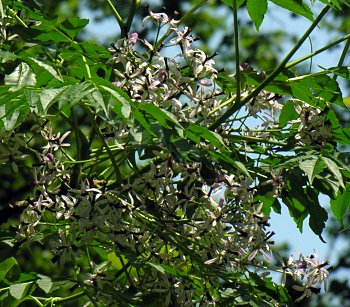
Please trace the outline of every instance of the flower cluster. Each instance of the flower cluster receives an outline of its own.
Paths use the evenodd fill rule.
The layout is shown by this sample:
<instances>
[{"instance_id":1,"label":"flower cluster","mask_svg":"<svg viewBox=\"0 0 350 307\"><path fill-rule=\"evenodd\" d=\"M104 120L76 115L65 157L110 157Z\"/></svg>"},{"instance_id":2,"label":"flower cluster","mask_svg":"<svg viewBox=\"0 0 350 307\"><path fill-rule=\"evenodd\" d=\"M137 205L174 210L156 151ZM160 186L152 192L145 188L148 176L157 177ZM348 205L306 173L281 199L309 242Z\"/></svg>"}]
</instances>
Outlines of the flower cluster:
<instances>
[{"instance_id":1,"label":"flower cluster","mask_svg":"<svg viewBox=\"0 0 350 307\"><path fill-rule=\"evenodd\" d=\"M84 247L99 246L107 256L107 260L100 269L93 261L88 272L81 268L81 278L86 284L95 286L93 298L113 305L114 296L103 291L105 284L113 285L113 289L121 293L137 292L136 296L146 293L165 293L165 306L174 300L185 306L191 306L209 297L213 300L221 295L216 289L221 287L222 282L217 274L203 274L203 270L222 273L240 273L262 265L270 258L273 232L268 231L268 216L264 215L262 203L257 198L257 186L263 182L272 186L273 197L277 198L281 195L284 184L280 171L271 170L261 175L261 181L252 179L243 167L227 168L216 159L210 159L208 153L219 156L220 150L213 145L199 141L195 144L190 144L187 157L178 156L159 138L149 139L149 144L141 148L129 146L132 124L118 118L117 123L101 125L96 131L102 139L103 147L91 152L87 160L74 162L80 163L83 170L77 184L71 184L73 177L72 159L64 150L70 145L66 140L70 132L56 134L51 127L46 126L41 134L45 143L39 156L39 164L33 168L34 178L34 197L22 214L18 237L22 239L35 235L37 227L41 231L50 225L44 221L45 214L50 214L50 220L55 227L55 235L50 237L50 243L62 266L67 262L76 261ZM115 43L111 49L115 78L114 85L126 92L136 105L151 103L169 112L185 125L200 122L205 126L216 117L222 91L217 84L217 72L213 58L194 46L195 39L187 27L179 28L179 22L163 13L157 14L151 12L145 20L153 20L166 29L169 46L180 48L181 52L170 58L161 53L162 46L153 45L133 33ZM324 266L311 258L302 257L297 260L290 259L283 270L296 277L307 279L304 288L308 289L316 283L323 282L327 276ZM273 94L263 91L247 106L248 115L263 118L265 129L275 126L275 114L282 108ZM200 300L194 296L194 286L202 289L203 296ZM187 276L202 276L204 282L200 285ZM304 119L300 129L300 135L309 129ZM124 172L117 179L109 180L117 177L113 172ZM144 159L143 155L147 150L153 152ZM105 171L98 164L105 165L110 162ZM122 151L126 152L122 157L117 154ZM107 126L107 131L102 132L102 127Z\"/></svg>"},{"instance_id":2,"label":"flower cluster","mask_svg":"<svg viewBox=\"0 0 350 307\"><path fill-rule=\"evenodd\" d=\"M56 146L64 146L63 136L53 134L51 128L43 133L48 143L45 147L45 155L40 166L34 170L36 177L36 187L39 193L38 199L30 203L21 216L21 225L18 233L19 239L35 235L35 230L39 225L43 225L42 217L47 209L54 213L55 223L58 230L55 238L51 238L50 243L54 252L59 256L61 266L77 257L74 246L79 247L94 241L103 246L108 242L107 251L123 254L126 250L136 258L124 259L133 267L137 268L139 263L147 262L174 265L183 269L190 254L193 260L207 267L217 268L224 267L232 271L237 271L245 264L259 265L261 254L266 258L270 255L269 239L271 234L266 231L268 218L261 212L261 208L252 203L254 191L251 187L252 181L244 176L234 176L223 175L213 181L204 177L204 166L201 162L179 163L170 155L163 156L160 164L149 163L149 171L144 171L142 176L132 176L127 178L119 189L110 189L103 191L94 181L82 180L80 189L69 188L65 195L57 192L69 179L52 152L60 150ZM151 289L155 283L162 289L173 289L178 301L193 304L193 290L190 281L172 276L164 276L154 269L150 273L141 277L131 276L129 286L139 289ZM103 275L82 273L86 283L96 283L100 289L111 276L110 270ZM218 283L217 279L213 276L209 282ZM70 228L65 227L65 221L69 221ZM237 207L237 201L242 205ZM180 247L175 242L181 242ZM223 190L225 195L220 197Z\"/></svg>"},{"instance_id":3,"label":"flower cluster","mask_svg":"<svg viewBox=\"0 0 350 307\"><path fill-rule=\"evenodd\" d=\"M17 34L11 34L11 30L10 32L11 26L13 26L15 24L15 20L14 15L17 13L13 12L14 16L8 15L3 16L3 18L0 18L0 44L4 43L5 42L13 40L19 37L18 36Z\"/></svg>"},{"instance_id":4,"label":"flower cluster","mask_svg":"<svg viewBox=\"0 0 350 307\"><path fill-rule=\"evenodd\" d=\"M114 71L116 78L115 85L123 89L133 100L143 102L150 102L176 114L180 119L193 121L198 118L202 119L206 122L212 110L219 105L218 97L222 92L217 86L215 82L217 75L217 71L214 67L215 62L212 57L206 55L202 50L193 47L194 39L188 27L178 28L176 20L169 18L165 13L155 14L151 12L145 21L149 19L155 20L168 27L167 34L170 38L167 47L178 47L182 52L170 57L164 56L160 50L154 50L154 46L144 39L139 38L137 33L130 34L129 38L120 40L108 50L115 53L111 59L117 67ZM141 54L137 51L141 48L146 48L146 52Z\"/></svg>"},{"instance_id":5,"label":"flower cluster","mask_svg":"<svg viewBox=\"0 0 350 307\"><path fill-rule=\"evenodd\" d=\"M247 102L246 108L249 114L255 118L262 113L266 123L275 120L276 118L276 113L282 109L283 105L277 101L278 96L276 94L263 90L257 96L257 97L248 103Z\"/></svg>"},{"instance_id":6,"label":"flower cluster","mask_svg":"<svg viewBox=\"0 0 350 307\"><path fill-rule=\"evenodd\" d=\"M329 265L328 261L320 262L319 258L316 252L308 257L300 254L298 258L294 259L293 255L289 257L287 263L283 266L284 273L282 282L283 286L286 282L287 274L289 274L294 280L299 282L292 286L294 290L301 292L301 296L297 299L297 303L307 297L311 296L315 289L314 287L320 284L324 283L326 288L326 280L329 275L328 267Z\"/></svg>"},{"instance_id":7,"label":"flower cluster","mask_svg":"<svg viewBox=\"0 0 350 307\"><path fill-rule=\"evenodd\" d=\"M321 110L306 103L298 100L294 99L296 112L299 114L299 118L291 122L293 124L299 124L298 128L298 132L296 135L296 139L298 140L299 144L307 146L310 145L321 145L328 140L328 141L332 139L331 126L327 121L324 115Z\"/></svg>"}]
</instances>

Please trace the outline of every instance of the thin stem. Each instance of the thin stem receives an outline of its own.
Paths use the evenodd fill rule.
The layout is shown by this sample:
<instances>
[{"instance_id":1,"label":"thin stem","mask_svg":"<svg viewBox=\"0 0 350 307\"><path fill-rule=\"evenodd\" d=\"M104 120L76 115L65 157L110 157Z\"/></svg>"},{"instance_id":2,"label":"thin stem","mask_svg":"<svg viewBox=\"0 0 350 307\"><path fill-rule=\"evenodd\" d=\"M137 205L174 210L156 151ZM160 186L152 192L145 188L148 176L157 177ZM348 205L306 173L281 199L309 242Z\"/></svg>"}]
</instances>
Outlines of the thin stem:
<instances>
[{"instance_id":1,"label":"thin stem","mask_svg":"<svg viewBox=\"0 0 350 307\"><path fill-rule=\"evenodd\" d=\"M18 16L16 11L12 9L8 8L7 9L7 10L10 14L10 16L15 18L20 24L26 28L28 28L28 27L22 19ZM5 17L4 11L3 10L2 3L0 3L0 8L2 16L3 14L2 18Z\"/></svg>"},{"instance_id":2,"label":"thin stem","mask_svg":"<svg viewBox=\"0 0 350 307\"><path fill-rule=\"evenodd\" d=\"M75 133L76 145L77 159L78 161L83 160L85 160L86 156L86 152L87 154L89 152L89 148L87 148L87 142L86 138L84 134L79 127L77 116L77 115L74 109L72 109L71 115L71 119L67 118L61 111L61 116L67 120L67 121L71 126ZM71 181L70 183L72 187L77 188L80 184L81 173L82 169L82 165L80 164L75 164L73 168L73 173L71 177Z\"/></svg>"},{"instance_id":3,"label":"thin stem","mask_svg":"<svg viewBox=\"0 0 350 307\"><path fill-rule=\"evenodd\" d=\"M329 49L334 46L335 46L344 41L350 39L350 34L349 34L319 49L309 54L294 61L287 63L286 68L290 68L310 58L314 57L314 56L323 52Z\"/></svg>"},{"instance_id":4,"label":"thin stem","mask_svg":"<svg viewBox=\"0 0 350 307\"><path fill-rule=\"evenodd\" d=\"M93 306L98 307L98 305L94 298L89 292L88 290L87 292L87 287L84 283L84 282L79 274L80 273L75 272L75 274L77 282L83 290L82 293L78 293L81 294L78 296L86 295L90 300Z\"/></svg>"},{"instance_id":5,"label":"thin stem","mask_svg":"<svg viewBox=\"0 0 350 307\"><path fill-rule=\"evenodd\" d=\"M236 98L235 102L236 104L240 104L240 89L241 85L240 74L240 61L239 40L238 26L237 5L237 0L233 0L233 8L234 28L234 39L235 55L236 73L235 78L236 76Z\"/></svg>"},{"instance_id":6,"label":"thin stem","mask_svg":"<svg viewBox=\"0 0 350 307\"><path fill-rule=\"evenodd\" d=\"M135 11L137 7L137 0L132 0L132 2L129 11L127 21L125 26L126 34L129 33L133 19L134 19Z\"/></svg>"},{"instance_id":7,"label":"thin stem","mask_svg":"<svg viewBox=\"0 0 350 307\"><path fill-rule=\"evenodd\" d=\"M19 23L26 28L28 28L28 27L25 23L19 16L15 15L14 16Z\"/></svg>"},{"instance_id":8,"label":"thin stem","mask_svg":"<svg viewBox=\"0 0 350 307\"><path fill-rule=\"evenodd\" d=\"M2 0L0 0L0 13L2 19L3 17L4 19L5 15L3 7Z\"/></svg>"},{"instance_id":9,"label":"thin stem","mask_svg":"<svg viewBox=\"0 0 350 307\"><path fill-rule=\"evenodd\" d=\"M310 49L311 53L315 52L314 51L312 41L310 37L309 37ZM309 72L310 70L310 72L312 71L313 59L312 57L310 60Z\"/></svg>"},{"instance_id":10,"label":"thin stem","mask_svg":"<svg viewBox=\"0 0 350 307\"><path fill-rule=\"evenodd\" d=\"M119 183L120 183L122 179L121 173L120 172L119 167L116 161L113 153L106 141L105 138L99 128L94 118L93 112L91 111L89 107L86 107L86 109L90 115L93 127L100 138L100 139L108 154L114 169L118 184Z\"/></svg>"},{"instance_id":11,"label":"thin stem","mask_svg":"<svg viewBox=\"0 0 350 307\"><path fill-rule=\"evenodd\" d=\"M83 54L82 57L85 67L87 75L87 78L90 79L92 78L90 68L88 64L85 56Z\"/></svg>"},{"instance_id":12,"label":"thin stem","mask_svg":"<svg viewBox=\"0 0 350 307\"><path fill-rule=\"evenodd\" d=\"M184 23L189 19L190 19L195 12L208 0L201 0L196 4L181 18L179 24L183 24Z\"/></svg>"},{"instance_id":13,"label":"thin stem","mask_svg":"<svg viewBox=\"0 0 350 307\"><path fill-rule=\"evenodd\" d=\"M48 300L47 301L51 303L60 303L65 302L76 299L77 298L85 295L85 293L86 292L82 291L71 295L67 297L55 297L51 298Z\"/></svg>"},{"instance_id":14,"label":"thin stem","mask_svg":"<svg viewBox=\"0 0 350 307\"><path fill-rule=\"evenodd\" d=\"M341 55L337 66L338 67L344 66L343 65L345 58L350 46L350 37L346 42ZM335 80L337 79L338 75L335 74L333 78Z\"/></svg>"},{"instance_id":15,"label":"thin stem","mask_svg":"<svg viewBox=\"0 0 350 307\"><path fill-rule=\"evenodd\" d=\"M249 101L255 97L272 81L277 77L282 70L285 69L287 63L298 50L300 47L323 18L330 8L329 6L326 6L321 12L318 17L317 17L309 28L299 40L289 53L286 56L272 73L258 86L239 103L234 104L221 116L211 125L210 125L209 129L214 130L229 118L233 114L243 106Z\"/></svg>"},{"instance_id":16,"label":"thin stem","mask_svg":"<svg viewBox=\"0 0 350 307\"><path fill-rule=\"evenodd\" d=\"M236 98L236 96L235 95L231 97L221 104L211 111L210 110L209 115L211 115L218 111L227 105L233 102Z\"/></svg>"},{"instance_id":17,"label":"thin stem","mask_svg":"<svg viewBox=\"0 0 350 307\"><path fill-rule=\"evenodd\" d=\"M239 135L225 134L221 134L221 137L233 140L237 139L238 140L243 140L248 142L257 143L263 143L276 145L283 146L287 146L287 143L285 142L276 141L258 137L248 136Z\"/></svg>"},{"instance_id":18,"label":"thin stem","mask_svg":"<svg viewBox=\"0 0 350 307\"><path fill-rule=\"evenodd\" d=\"M28 296L26 297L22 299L21 298L21 303L25 301L32 301L36 303L38 307L39 306L42 307L44 306L36 297L32 296Z\"/></svg>"},{"instance_id":19,"label":"thin stem","mask_svg":"<svg viewBox=\"0 0 350 307\"><path fill-rule=\"evenodd\" d=\"M116 19L120 28L121 32L123 37L126 37L127 33L126 28L126 26L120 15L112 3L111 0L107 0L107 3Z\"/></svg>"}]
</instances>

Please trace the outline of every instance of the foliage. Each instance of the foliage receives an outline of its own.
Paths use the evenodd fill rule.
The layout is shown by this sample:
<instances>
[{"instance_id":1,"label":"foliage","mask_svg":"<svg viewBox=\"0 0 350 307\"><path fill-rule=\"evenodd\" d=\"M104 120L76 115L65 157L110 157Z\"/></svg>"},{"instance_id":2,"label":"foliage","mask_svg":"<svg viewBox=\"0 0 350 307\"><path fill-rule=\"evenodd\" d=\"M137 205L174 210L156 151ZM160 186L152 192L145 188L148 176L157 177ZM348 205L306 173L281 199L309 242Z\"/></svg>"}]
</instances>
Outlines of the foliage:
<instances>
[{"instance_id":1,"label":"foliage","mask_svg":"<svg viewBox=\"0 0 350 307\"><path fill-rule=\"evenodd\" d=\"M38 250L48 252L54 274L47 272L32 272L10 252L0 261L1 302L15 306L30 301L35 305L61 304L75 300L82 304L99 306L116 305L235 305L258 306L294 305L294 300L286 284L288 277L295 281L296 304L315 293L328 276L327 263L319 260L316 254L283 259L271 251L273 234L268 229L268 220L272 210L278 212L285 205L301 232L308 217L310 228L321 238L329 213L319 204L318 195L323 194L330 196L333 214L342 224L348 208L349 172L338 151L336 143L348 145L350 130L341 125L334 110L345 107L336 77L349 78L349 69L342 65L299 76L294 70L295 65L347 39L348 35L298 60L288 62L330 9L340 9L338 1L324 2L324 9L315 17L307 4L289 0L273 1L277 5L312 20L311 26L284 59L271 71L258 71L247 64L241 64L237 10L244 1L223 1L232 11L234 19L235 63L236 73L231 75L215 66L215 55L208 55L196 46L196 39L186 24L207 1L198 2L179 19L149 10L143 23L156 29L154 42L130 31L138 2L132 0L127 18L123 19L112 3L108 1L124 36L108 49L94 43L75 39L88 22L73 16L64 20L42 13L37 7L18 1L0 1L1 26L0 151L1 172L15 180L20 172L31 182L17 182L19 193L4 197L9 205L4 212L20 211L20 217L2 223L1 242L10 251ZM247 1L246 8L258 30L268 8L266 1ZM282 276L282 284L275 283L269 275L274 270ZM271 266L271 258L275 256L279 266ZM9 222L17 229L7 228Z\"/></svg>"}]
</instances>

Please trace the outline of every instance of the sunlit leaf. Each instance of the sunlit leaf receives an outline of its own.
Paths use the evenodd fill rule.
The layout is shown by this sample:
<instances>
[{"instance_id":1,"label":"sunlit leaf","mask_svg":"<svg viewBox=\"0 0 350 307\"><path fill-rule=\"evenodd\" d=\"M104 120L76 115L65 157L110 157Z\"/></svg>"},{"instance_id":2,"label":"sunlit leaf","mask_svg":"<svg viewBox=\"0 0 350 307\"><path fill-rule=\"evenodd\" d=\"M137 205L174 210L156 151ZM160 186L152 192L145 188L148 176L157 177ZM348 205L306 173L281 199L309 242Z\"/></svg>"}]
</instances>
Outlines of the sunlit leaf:
<instances>
[{"instance_id":1,"label":"sunlit leaf","mask_svg":"<svg viewBox=\"0 0 350 307\"><path fill-rule=\"evenodd\" d=\"M53 88L49 89L46 89L41 92L39 98L38 102L34 100L35 95L30 97L30 106L35 107L38 114L46 114L49 108L56 100L59 96L58 95L63 92L66 88Z\"/></svg>"},{"instance_id":2,"label":"sunlit leaf","mask_svg":"<svg viewBox=\"0 0 350 307\"><path fill-rule=\"evenodd\" d=\"M313 14L310 8L306 5L304 1L300 0L270 0L270 1L283 8L298 15L299 15L303 16L312 21L313 19Z\"/></svg>"},{"instance_id":3,"label":"sunlit leaf","mask_svg":"<svg viewBox=\"0 0 350 307\"><path fill-rule=\"evenodd\" d=\"M259 28L264 18L264 16L267 11L268 4L267 0L247 0L247 8L249 15L253 21L257 30L259 30Z\"/></svg>"},{"instance_id":4,"label":"sunlit leaf","mask_svg":"<svg viewBox=\"0 0 350 307\"><path fill-rule=\"evenodd\" d=\"M131 106L130 105L131 101L129 97L121 90L116 87L115 89L102 85L101 84L101 88L110 93L116 100L115 99L116 104L114 106L110 106L117 114L126 119L130 117L131 110Z\"/></svg>"},{"instance_id":5,"label":"sunlit leaf","mask_svg":"<svg viewBox=\"0 0 350 307\"><path fill-rule=\"evenodd\" d=\"M41 288L45 293L49 293L52 287L53 283L50 277L40 274L38 274L39 279L36 282L36 283L40 289Z\"/></svg>"},{"instance_id":6,"label":"sunlit leaf","mask_svg":"<svg viewBox=\"0 0 350 307\"><path fill-rule=\"evenodd\" d=\"M17 260L13 257L11 257L6 259L1 262L0 263L0 281L1 281L5 278L7 274L13 267L18 266Z\"/></svg>"},{"instance_id":7,"label":"sunlit leaf","mask_svg":"<svg viewBox=\"0 0 350 307\"><path fill-rule=\"evenodd\" d=\"M30 111L29 103L25 100L23 95L18 96L18 97L8 101L7 100L7 104L1 105L0 103L0 128L4 127L5 129L10 131L19 126Z\"/></svg>"},{"instance_id":8,"label":"sunlit leaf","mask_svg":"<svg viewBox=\"0 0 350 307\"><path fill-rule=\"evenodd\" d=\"M15 54L8 51L0 50L0 63L4 64L5 63L13 61L17 59L17 56Z\"/></svg>"},{"instance_id":9,"label":"sunlit leaf","mask_svg":"<svg viewBox=\"0 0 350 307\"><path fill-rule=\"evenodd\" d=\"M108 253L107 256L108 261L111 263L112 267L118 270L121 270L128 262L128 261L123 255L117 256L115 252L110 252L112 253Z\"/></svg>"},{"instance_id":10,"label":"sunlit leaf","mask_svg":"<svg viewBox=\"0 0 350 307\"><path fill-rule=\"evenodd\" d=\"M8 85L13 85L10 89L11 91L15 91L20 89L20 88L28 86L32 86L36 84L36 77L32 70L27 63L23 62L22 61L15 69L11 74L5 76L5 84Z\"/></svg>"},{"instance_id":11,"label":"sunlit leaf","mask_svg":"<svg viewBox=\"0 0 350 307\"><path fill-rule=\"evenodd\" d=\"M316 157L308 160L305 160L299 163L299 167L305 172L308 177L310 185L311 184L312 184L315 177L316 176L322 172L326 166L324 162Z\"/></svg>"},{"instance_id":12,"label":"sunlit leaf","mask_svg":"<svg viewBox=\"0 0 350 307\"><path fill-rule=\"evenodd\" d=\"M341 187L344 187L343 177L337 164L331 159L324 156L321 156L322 159L325 163L328 168L333 174L337 179Z\"/></svg>"},{"instance_id":13,"label":"sunlit leaf","mask_svg":"<svg viewBox=\"0 0 350 307\"><path fill-rule=\"evenodd\" d=\"M25 297L28 293L28 291L33 283L34 282L26 282L28 283L24 283L14 284L10 285L10 293L15 299L19 300Z\"/></svg>"},{"instance_id":14,"label":"sunlit leaf","mask_svg":"<svg viewBox=\"0 0 350 307\"><path fill-rule=\"evenodd\" d=\"M104 115L108 117L108 109L102 95L98 90L94 90L86 96L89 101L96 111L99 112L101 109L104 113Z\"/></svg>"},{"instance_id":15,"label":"sunlit leaf","mask_svg":"<svg viewBox=\"0 0 350 307\"><path fill-rule=\"evenodd\" d=\"M95 88L91 86L91 84L87 82L82 82L84 83L75 84L67 86L64 87L64 90L59 93L55 99L51 101L49 106L46 107L48 108L52 103L57 101L60 109L64 107L62 106L68 105L72 106L80 101L95 90Z\"/></svg>"},{"instance_id":16,"label":"sunlit leaf","mask_svg":"<svg viewBox=\"0 0 350 307\"><path fill-rule=\"evenodd\" d=\"M151 103L141 103L139 104L138 105L138 109L145 111L147 113L157 120L162 126L168 129L172 129L169 125L170 122L174 123L178 125L179 125L175 117L171 113L164 110L158 107Z\"/></svg>"},{"instance_id":17,"label":"sunlit leaf","mask_svg":"<svg viewBox=\"0 0 350 307\"><path fill-rule=\"evenodd\" d=\"M157 264L149 262L146 263L151 266L163 274L168 273L175 276L179 276L180 274L177 270L169 266L162 264Z\"/></svg>"},{"instance_id":18,"label":"sunlit leaf","mask_svg":"<svg viewBox=\"0 0 350 307\"><path fill-rule=\"evenodd\" d=\"M30 57L30 61L31 60L37 64L39 66L46 70L52 76L58 80L62 82L63 82L63 80L62 78L53 67L39 60L32 57Z\"/></svg>"}]
</instances>

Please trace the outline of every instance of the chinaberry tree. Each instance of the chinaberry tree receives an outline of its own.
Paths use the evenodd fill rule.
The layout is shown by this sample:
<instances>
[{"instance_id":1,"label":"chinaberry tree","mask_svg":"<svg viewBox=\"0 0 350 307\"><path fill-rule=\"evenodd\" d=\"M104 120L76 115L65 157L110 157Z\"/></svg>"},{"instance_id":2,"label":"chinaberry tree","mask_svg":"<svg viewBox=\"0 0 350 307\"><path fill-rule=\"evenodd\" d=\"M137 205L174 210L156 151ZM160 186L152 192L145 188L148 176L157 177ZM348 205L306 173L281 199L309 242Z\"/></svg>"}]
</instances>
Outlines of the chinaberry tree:
<instances>
[{"instance_id":1,"label":"chinaberry tree","mask_svg":"<svg viewBox=\"0 0 350 307\"><path fill-rule=\"evenodd\" d=\"M296 65L348 39L346 35L302 58L291 61L292 57L330 10L342 9L338 1L322 1L322 10L317 14L305 3L291 0L271 1L286 9L310 19L310 26L287 55L271 71L263 71L240 61L239 21L237 11L243 4L258 31L267 10L267 1L221 1L232 11L234 51L231 61L236 73L229 73L215 63L216 54L208 54L199 47L197 36L186 24L207 1L199 0L182 15L153 12L150 6L138 32L131 32L138 1L130 1L126 18L107 0L121 31L121 37L107 49L93 42L76 40L78 34L89 21L73 17L64 20L43 13L32 4L21 1L0 1L1 26L0 149L1 173L12 178L13 186L20 177L21 194L0 196L8 201L5 212L20 212L9 220L3 219L0 233L4 256L0 264L1 302L14 305L29 303L44 306L76 301L87 306L135 306L143 304L151 306L184 306L201 305L292 306L317 293L329 274L327 261L320 260L315 251L310 255L293 255L284 260L273 248L273 232L268 229L271 211L280 212L285 205L297 226L302 231L304 219L309 218L309 227L321 238L329 214L318 202L318 196L324 194L335 200L349 193L349 170L339 157L338 144L349 144L349 128L342 127L334 108L346 108L336 77L349 78L349 69L343 65L343 55L337 67L323 68L318 72L298 75L294 69ZM348 204L336 202L331 213L342 223ZM45 271L38 266L28 267L28 262L37 263L41 256L51 260ZM153 36L142 37L142 27L153 27ZM280 284L269 276L272 272L281 276ZM292 295L286 280L294 280ZM33 251L24 262L23 252Z\"/></svg>"}]
</instances>

